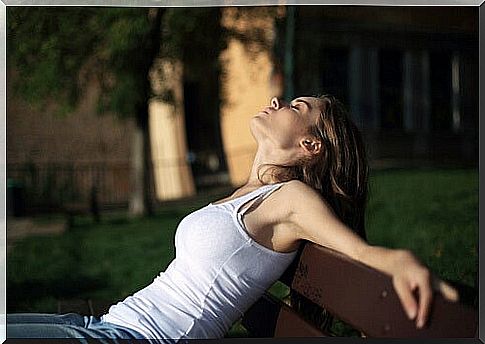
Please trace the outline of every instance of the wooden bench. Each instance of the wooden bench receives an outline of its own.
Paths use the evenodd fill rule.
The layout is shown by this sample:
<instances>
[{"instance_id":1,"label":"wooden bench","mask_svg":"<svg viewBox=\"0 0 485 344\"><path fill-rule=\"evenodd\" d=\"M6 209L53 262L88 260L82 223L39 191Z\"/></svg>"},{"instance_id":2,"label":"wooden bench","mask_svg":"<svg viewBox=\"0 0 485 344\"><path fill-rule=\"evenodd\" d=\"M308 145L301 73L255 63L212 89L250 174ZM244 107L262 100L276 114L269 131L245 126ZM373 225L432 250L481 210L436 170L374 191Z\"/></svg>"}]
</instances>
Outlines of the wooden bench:
<instances>
[{"instance_id":1,"label":"wooden bench","mask_svg":"<svg viewBox=\"0 0 485 344\"><path fill-rule=\"evenodd\" d=\"M279 300L267 293L248 310L242 320L242 324L250 333L252 337L305 337L334 336L331 330L332 319L337 318L354 328L363 337L391 337L395 338L416 337L478 337L478 312L472 305L466 305L463 301L455 303L447 302L440 294L434 297L427 327L417 330L413 321L408 319L403 310L389 276L350 259L342 254L307 242L299 256L279 280L290 287L297 300L303 301L313 308L313 315L318 314L324 321L322 326L316 326L309 317L295 307ZM470 295L470 288L476 296L476 291L469 287L458 286L461 301L465 294Z\"/></svg>"},{"instance_id":2,"label":"wooden bench","mask_svg":"<svg viewBox=\"0 0 485 344\"><path fill-rule=\"evenodd\" d=\"M415 337L478 337L478 311L473 307L464 303L450 303L438 294L434 298L428 324L424 329L417 330L413 321L408 320L393 287L390 277L355 261L341 254L314 244L307 243L293 263L279 280L288 286L299 302L303 302L313 308L311 316L267 293L246 312L241 322L251 337L309 337L334 336L331 326L336 317L356 329L355 333L363 337L392 337L396 338ZM110 303L88 300L61 300L58 304L58 313L76 312L82 314L99 316L108 310ZM469 304L477 294L473 287L457 286L460 293L460 299L467 299ZM324 326L317 326L313 321L318 318L318 322Z\"/></svg>"}]
</instances>

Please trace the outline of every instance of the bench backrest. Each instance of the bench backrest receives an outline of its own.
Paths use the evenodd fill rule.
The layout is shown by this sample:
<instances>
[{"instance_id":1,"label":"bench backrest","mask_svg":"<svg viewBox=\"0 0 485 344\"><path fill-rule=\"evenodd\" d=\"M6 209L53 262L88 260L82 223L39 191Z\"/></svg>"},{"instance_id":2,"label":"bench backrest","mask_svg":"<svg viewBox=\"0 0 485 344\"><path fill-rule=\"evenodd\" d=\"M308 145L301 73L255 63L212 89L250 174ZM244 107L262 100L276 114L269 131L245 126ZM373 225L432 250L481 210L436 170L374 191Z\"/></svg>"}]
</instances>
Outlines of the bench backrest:
<instances>
[{"instance_id":1,"label":"bench backrest","mask_svg":"<svg viewBox=\"0 0 485 344\"><path fill-rule=\"evenodd\" d=\"M478 314L475 309L462 303L447 302L441 295L435 295L427 326L423 329L418 330L405 314L393 287L391 278L385 274L370 268L332 250L308 242L303 249L300 256L281 278L283 282L296 292L369 337L442 337L477 337ZM250 331L258 336L285 336L321 336L328 335L307 322L289 306L281 304L269 296L265 297L248 311L249 315L243 319L243 325L251 328Z\"/></svg>"}]
</instances>

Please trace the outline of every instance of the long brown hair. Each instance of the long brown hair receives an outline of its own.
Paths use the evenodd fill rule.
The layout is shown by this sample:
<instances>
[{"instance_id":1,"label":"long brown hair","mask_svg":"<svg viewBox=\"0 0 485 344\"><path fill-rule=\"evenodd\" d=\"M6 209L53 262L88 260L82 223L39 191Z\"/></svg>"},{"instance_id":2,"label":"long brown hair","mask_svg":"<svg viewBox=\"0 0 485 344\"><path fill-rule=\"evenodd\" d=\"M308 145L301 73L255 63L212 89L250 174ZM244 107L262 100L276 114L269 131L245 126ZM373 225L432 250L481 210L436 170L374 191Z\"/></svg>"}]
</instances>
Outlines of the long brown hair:
<instances>
[{"instance_id":1,"label":"long brown hair","mask_svg":"<svg viewBox=\"0 0 485 344\"><path fill-rule=\"evenodd\" d=\"M307 156L287 165L271 165L270 169L265 170L263 175L269 172L277 181L285 181L296 179L301 181L315 189L332 208L341 221L354 230L357 234L366 240L365 227L365 209L367 201L368 185L368 167L365 149L361 134L355 124L351 121L343 104L332 95L325 94L319 97L322 111L317 121L310 129L312 134L322 141L322 150L317 156ZM262 179L258 170L258 179Z\"/></svg>"}]
</instances>

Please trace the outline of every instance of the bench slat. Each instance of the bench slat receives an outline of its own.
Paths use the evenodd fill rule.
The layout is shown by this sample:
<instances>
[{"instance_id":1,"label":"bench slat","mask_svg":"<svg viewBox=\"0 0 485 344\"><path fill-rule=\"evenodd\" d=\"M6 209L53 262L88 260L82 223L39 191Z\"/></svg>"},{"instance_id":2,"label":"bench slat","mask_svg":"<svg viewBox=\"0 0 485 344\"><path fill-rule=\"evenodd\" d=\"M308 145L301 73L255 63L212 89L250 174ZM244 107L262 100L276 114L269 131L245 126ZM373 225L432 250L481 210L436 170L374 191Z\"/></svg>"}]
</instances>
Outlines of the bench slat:
<instances>
[{"instance_id":1,"label":"bench slat","mask_svg":"<svg viewBox=\"0 0 485 344\"><path fill-rule=\"evenodd\" d=\"M273 337L275 330L280 308L280 305L267 295L265 294L245 312L244 316L241 323L250 333L252 337Z\"/></svg>"},{"instance_id":2,"label":"bench slat","mask_svg":"<svg viewBox=\"0 0 485 344\"><path fill-rule=\"evenodd\" d=\"M316 337L329 336L329 334L323 332L318 329L310 324L295 312L289 307L285 305L282 305L279 314L274 335L274 337Z\"/></svg>"},{"instance_id":3,"label":"bench slat","mask_svg":"<svg viewBox=\"0 0 485 344\"><path fill-rule=\"evenodd\" d=\"M393 287L391 278L385 274L357 262L335 251L309 243L304 248L291 285L293 289L352 326L360 330L370 337L475 337L477 327L477 312L471 307L458 303L451 303L446 301L439 294L434 297L433 303L427 327L420 330L416 329L413 321L408 320Z\"/></svg>"},{"instance_id":4,"label":"bench slat","mask_svg":"<svg viewBox=\"0 0 485 344\"><path fill-rule=\"evenodd\" d=\"M267 293L247 310L242 320L242 325L250 332L252 337L319 337L327 335L306 321L288 306Z\"/></svg>"}]
</instances>

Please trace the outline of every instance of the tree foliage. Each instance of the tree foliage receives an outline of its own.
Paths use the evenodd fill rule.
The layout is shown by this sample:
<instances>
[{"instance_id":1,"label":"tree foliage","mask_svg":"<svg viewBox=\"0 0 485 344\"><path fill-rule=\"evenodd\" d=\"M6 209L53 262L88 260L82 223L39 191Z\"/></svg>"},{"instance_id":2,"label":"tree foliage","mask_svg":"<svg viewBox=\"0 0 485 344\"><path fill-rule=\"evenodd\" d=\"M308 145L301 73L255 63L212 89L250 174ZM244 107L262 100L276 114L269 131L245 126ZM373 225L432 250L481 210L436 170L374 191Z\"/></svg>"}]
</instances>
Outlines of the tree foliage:
<instances>
[{"instance_id":1,"label":"tree foliage","mask_svg":"<svg viewBox=\"0 0 485 344\"><path fill-rule=\"evenodd\" d=\"M47 98L67 98L63 108L64 112L69 111L79 92L80 84L77 78L81 63L92 49L96 37L92 35L77 35L79 27L91 27L88 23L95 12L88 10L80 10L72 7L68 16L64 15L65 10L53 8L7 7L7 60L9 69L13 68L18 72L14 90L31 104L46 105Z\"/></svg>"},{"instance_id":2,"label":"tree foliage","mask_svg":"<svg viewBox=\"0 0 485 344\"><path fill-rule=\"evenodd\" d=\"M8 65L18 73L14 87L15 92L32 104L41 108L54 98L60 112L65 114L73 110L90 80L96 79L102 90L99 102L99 112L112 112L123 117L135 115L137 104L146 102L149 95L143 93L147 70L152 64L149 40L153 37L153 8L47 7L7 7L7 25ZM237 38L251 48L254 44L269 50L268 41L263 32L250 26L244 32L221 26L221 8L175 8L163 9L165 13L159 29L162 44L160 53L166 58L179 59L197 73L212 66L197 66L197 56L223 51L228 37ZM236 19L243 18L249 20L259 17L274 17L276 8L232 8ZM218 59L213 57L213 65L217 67Z\"/></svg>"},{"instance_id":3,"label":"tree foliage","mask_svg":"<svg viewBox=\"0 0 485 344\"><path fill-rule=\"evenodd\" d=\"M65 113L72 111L90 80L96 80L102 89L99 107L100 112L111 111L122 116L130 116L136 113L136 105L147 100L141 91L146 81L145 68L152 63L147 60L152 23L150 21L149 9L142 8L38 7L9 7L7 14L7 38L9 67L13 67L18 73L14 90L27 101L41 108L54 98L61 112Z\"/></svg>"},{"instance_id":4,"label":"tree foliage","mask_svg":"<svg viewBox=\"0 0 485 344\"><path fill-rule=\"evenodd\" d=\"M73 111L91 81L96 81L100 89L97 108L100 113L110 112L122 117L134 117L136 125L133 135L132 164L132 195L130 201L130 214L135 215L151 214L150 146L148 124L148 102L151 95L151 90L148 78L150 69L159 52L162 17L165 9L125 8L20 7L8 9L7 18L8 66L17 72L13 85L17 95L25 99L37 108L44 109L50 103L54 103L58 113L65 114Z\"/></svg>"},{"instance_id":5,"label":"tree foliage","mask_svg":"<svg viewBox=\"0 0 485 344\"><path fill-rule=\"evenodd\" d=\"M111 113L123 118L134 117L136 125L132 147L133 193L129 204L138 204L130 208L133 213L141 214L150 208L150 145L148 125L148 102L153 96L149 78L156 59L161 56L165 59L180 60L184 66L184 81L190 80L197 88L197 95L206 111L199 111L198 119L206 118L215 133L219 132L219 78L221 71L219 57L229 37L238 39L250 48L268 48L268 38L265 30L252 27L251 20L271 15L274 9L232 8L233 14L244 18L248 24L243 32L235 27L221 25L223 9L214 7L196 8L32 7L8 7L7 12L7 51L8 65L15 96L22 98L41 110L53 105L49 110L64 114L72 113L92 82L96 82L100 90L98 100L98 113ZM214 145L219 147L222 156L222 143L215 139Z\"/></svg>"}]
</instances>

